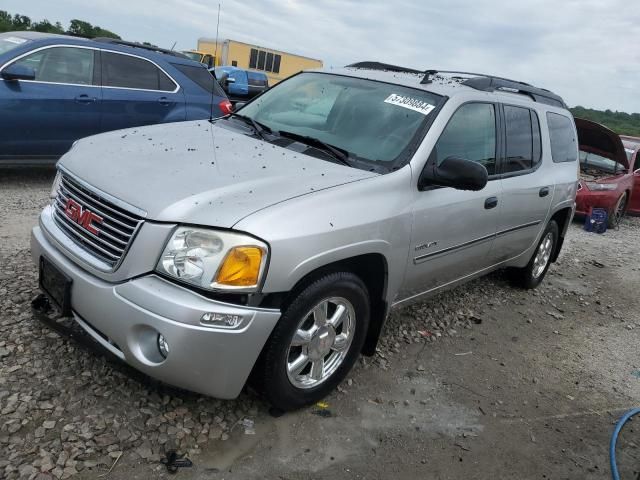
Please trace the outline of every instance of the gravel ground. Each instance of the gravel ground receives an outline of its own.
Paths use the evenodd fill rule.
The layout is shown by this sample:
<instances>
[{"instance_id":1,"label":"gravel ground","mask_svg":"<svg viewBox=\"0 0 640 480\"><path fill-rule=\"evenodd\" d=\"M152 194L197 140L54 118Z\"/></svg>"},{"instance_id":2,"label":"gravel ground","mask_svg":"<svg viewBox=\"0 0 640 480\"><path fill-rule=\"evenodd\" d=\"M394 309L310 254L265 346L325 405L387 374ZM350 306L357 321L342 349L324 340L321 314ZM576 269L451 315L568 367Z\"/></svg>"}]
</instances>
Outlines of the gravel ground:
<instances>
[{"instance_id":1,"label":"gravel ground","mask_svg":"<svg viewBox=\"0 0 640 480\"><path fill-rule=\"evenodd\" d=\"M52 171L0 171L0 411L0 478L119 478L165 478L168 474L159 461L166 450L173 448L193 459L194 467L180 470L181 478L602 478L607 476L606 446L612 423L624 409L640 404L640 363L636 347L640 338L640 264L637 260L637 247L640 243L640 218L626 219L620 229L603 235L586 234L577 223L571 226L568 245L542 286L533 292L512 289L501 272L392 314L376 357L361 359L347 381L321 405L275 419L266 404L248 393L233 401L222 401L170 388L87 350L44 327L31 313L30 301L37 293L37 276L28 251L28 234L48 196ZM620 450L624 471L634 479L640 469L640 435L628 428Z\"/></svg>"}]
</instances>

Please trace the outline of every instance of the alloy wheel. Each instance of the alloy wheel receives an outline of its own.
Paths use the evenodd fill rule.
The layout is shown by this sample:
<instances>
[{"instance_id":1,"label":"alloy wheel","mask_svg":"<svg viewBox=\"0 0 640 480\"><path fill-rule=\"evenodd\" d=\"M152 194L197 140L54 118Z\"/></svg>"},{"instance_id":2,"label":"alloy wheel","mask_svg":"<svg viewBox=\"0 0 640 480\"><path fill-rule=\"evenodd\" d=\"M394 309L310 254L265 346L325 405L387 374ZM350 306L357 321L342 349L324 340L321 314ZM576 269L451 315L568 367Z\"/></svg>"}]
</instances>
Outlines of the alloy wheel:
<instances>
[{"instance_id":1,"label":"alloy wheel","mask_svg":"<svg viewBox=\"0 0 640 480\"><path fill-rule=\"evenodd\" d=\"M535 279L539 278L545 270L550 260L553 249L553 232L548 232L541 242L537 250L534 258L532 274Z\"/></svg>"},{"instance_id":2,"label":"alloy wheel","mask_svg":"<svg viewBox=\"0 0 640 480\"><path fill-rule=\"evenodd\" d=\"M354 307L347 299L340 297L330 297L322 300L306 314L299 324L293 336L288 350L286 367L289 380L295 387L305 389L316 387L331 377L343 362L348 353L355 334L356 321Z\"/></svg>"}]
</instances>

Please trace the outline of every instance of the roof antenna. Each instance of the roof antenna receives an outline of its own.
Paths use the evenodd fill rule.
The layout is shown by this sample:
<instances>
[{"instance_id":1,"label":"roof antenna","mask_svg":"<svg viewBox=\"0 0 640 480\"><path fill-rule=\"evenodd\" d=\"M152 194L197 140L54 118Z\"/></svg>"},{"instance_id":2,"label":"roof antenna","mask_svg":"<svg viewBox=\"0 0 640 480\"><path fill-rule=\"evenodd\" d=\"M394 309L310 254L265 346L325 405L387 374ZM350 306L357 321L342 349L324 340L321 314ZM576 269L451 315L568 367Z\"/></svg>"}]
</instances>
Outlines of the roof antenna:
<instances>
[{"instance_id":1,"label":"roof antenna","mask_svg":"<svg viewBox=\"0 0 640 480\"><path fill-rule=\"evenodd\" d=\"M170 50L173 51L176 45L177 41L174 41L174 42Z\"/></svg>"},{"instance_id":2,"label":"roof antenna","mask_svg":"<svg viewBox=\"0 0 640 480\"><path fill-rule=\"evenodd\" d=\"M220 17L220 8L221 6L219 1L218 6L218 10L216 30L216 44L214 52L214 56L213 67L215 68L218 62L217 57L218 40ZM212 84L211 93L210 120L209 118L210 123L213 119L213 109L214 99L215 83ZM212 71L212 76L213 82L217 82L217 79L215 75L215 69L213 73Z\"/></svg>"}]
</instances>

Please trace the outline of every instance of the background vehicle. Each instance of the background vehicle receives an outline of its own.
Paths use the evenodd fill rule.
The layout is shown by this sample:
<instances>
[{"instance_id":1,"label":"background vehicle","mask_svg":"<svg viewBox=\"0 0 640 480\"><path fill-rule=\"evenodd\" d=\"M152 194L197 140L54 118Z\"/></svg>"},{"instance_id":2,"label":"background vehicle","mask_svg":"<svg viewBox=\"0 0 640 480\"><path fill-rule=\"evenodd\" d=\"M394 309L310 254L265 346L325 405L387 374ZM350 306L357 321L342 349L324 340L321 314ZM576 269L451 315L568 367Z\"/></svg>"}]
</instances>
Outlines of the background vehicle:
<instances>
[{"instance_id":1,"label":"background vehicle","mask_svg":"<svg viewBox=\"0 0 640 480\"><path fill-rule=\"evenodd\" d=\"M321 60L250 44L230 39L220 40L217 44L215 39L199 38L197 52L208 53L214 57L214 67L228 65L244 69L263 72L267 75L269 84L273 86L284 79L301 71L305 70L322 68L323 64Z\"/></svg>"},{"instance_id":2,"label":"background vehicle","mask_svg":"<svg viewBox=\"0 0 640 480\"><path fill-rule=\"evenodd\" d=\"M261 72L256 72L235 67L223 66L213 69L216 77L231 100L241 100L250 99L263 92L269 88L267 75Z\"/></svg>"},{"instance_id":3,"label":"background vehicle","mask_svg":"<svg viewBox=\"0 0 640 480\"><path fill-rule=\"evenodd\" d=\"M574 211L578 169L577 137L573 120L560 96L522 83L484 75L416 73L384 64L364 69L355 67L325 72L304 72L278 84L233 114L212 122L186 122L103 134L77 143L60 161L51 204L44 209L32 236L32 256L41 267L43 288L100 344L136 368L168 383L222 398L237 397L247 380L278 408L293 409L316 401L331 391L347 374L361 352L373 356L388 310L418 301L499 268L509 268L512 281L525 288L536 288L558 255ZM162 144L146 140L161 137Z\"/></svg>"},{"instance_id":4,"label":"background vehicle","mask_svg":"<svg viewBox=\"0 0 640 480\"><path fill-rule=\"evenodd\" d=\"M580 178L579 187L576 199L576 214L583 216L588 215L592 208L602 208L608 211L608 224L610 228L617 226L627 210L634 186L634 179L629 160L621 139L616 133L601 125L588 120L576 118L575 121L578 132L580 151Z\"/></svg>"},{"instance_id":5,"label":"background vehicle","mask_svg":"<svg viewBox=\"0 0 640 480\"><path fill-rule=\"evenodd\" d=\"M640 138L627 136L621 136L630 165L633 171L634 185L627 212L634 215L640 215Z\"/></svg>"},{"instance_id":6,"label":"background vehicle","mask_svg":"<svg viewBox=\"0 0 640 480\"><path fill-rule=\"evenodd\" d=\"M8 32L0 36L0 163L24 165L55 161L79 138L106 131L144 125L206 118L224 115L230 111L230 104L224 93L203 65L189 60L181 54L111 39L88 39L32 32Z\"/></svg>"},{"instance_id":7,"label":"background vehicle","mask_svg":"<svg viewBox=\"0 0 640 480\"><path fill-rule=\"evenodd\" d=\"M211 54L195 50L189 50L187 51L182 51L182 53L192 60L205 64L208 68L212 68L215 64L215 57Z\"/></svg>"}]
</instances>

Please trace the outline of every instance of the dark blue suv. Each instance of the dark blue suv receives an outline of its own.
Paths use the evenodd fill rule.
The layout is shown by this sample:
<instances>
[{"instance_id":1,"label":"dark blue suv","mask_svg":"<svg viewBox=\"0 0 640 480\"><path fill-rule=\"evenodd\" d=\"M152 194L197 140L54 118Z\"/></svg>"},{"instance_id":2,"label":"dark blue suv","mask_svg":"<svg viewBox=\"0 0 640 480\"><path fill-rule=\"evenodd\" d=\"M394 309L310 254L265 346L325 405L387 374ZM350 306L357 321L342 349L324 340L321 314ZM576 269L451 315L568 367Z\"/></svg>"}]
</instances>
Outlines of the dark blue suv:
<instances>
[{"instance_id":1,"label":"dark blue suv","mask_svg":"<svg viewBox=\"0 0 640 480\"><path fill-rule=\"evenodd\" d=\"M101 132L143 125L218 117L230 113L231 105L222 89L204 65L186 58L182 54L125 42L106 39L87 39L32 32L8 32L0 35L0 164L36 164L54 161L67 151L75 140Z\"/></svg>"}]
</instances>

